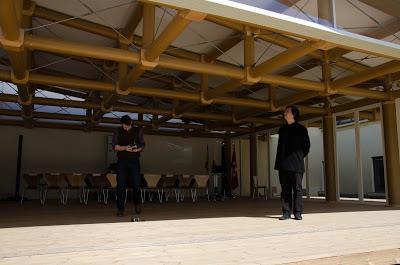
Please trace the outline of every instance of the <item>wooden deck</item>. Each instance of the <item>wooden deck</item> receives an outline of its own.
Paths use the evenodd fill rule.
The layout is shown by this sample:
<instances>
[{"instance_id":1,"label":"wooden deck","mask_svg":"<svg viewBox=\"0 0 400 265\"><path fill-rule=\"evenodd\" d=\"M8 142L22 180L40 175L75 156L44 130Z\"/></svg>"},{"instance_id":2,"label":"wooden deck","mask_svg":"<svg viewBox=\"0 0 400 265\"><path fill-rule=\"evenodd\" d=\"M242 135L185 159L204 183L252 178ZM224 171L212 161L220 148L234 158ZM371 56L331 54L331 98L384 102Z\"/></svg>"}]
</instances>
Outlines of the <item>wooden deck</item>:
<instances>
[{"instance_id":1,"label":"wooden deck","mask_svg":"<svg viewBox=\"0 0 400 265\"><path fill-rule=\"evenodd\" d=\"M398 249L400 245L400 209L388 208L383 206L359 205L348 203L329 204L316 201L306 201L303 221L289 220L279 222L280 202L276 200L271 201L238 199L231 199L223 202L175 203L145 203L142 216L147 221L136 223L129 222L132 211L132 205L127 206L127 215L123 218L116 218L114 204L103 205L92 202L85 206L73 201L67 206L58 205L56 201L50 201L44 208L36 201L28 201L21 206L11 202L1 202L0 235L0 264L279 264L303 261L299 264L395 264L395 259L400 257Z\"/></svg>"}]
</instances>

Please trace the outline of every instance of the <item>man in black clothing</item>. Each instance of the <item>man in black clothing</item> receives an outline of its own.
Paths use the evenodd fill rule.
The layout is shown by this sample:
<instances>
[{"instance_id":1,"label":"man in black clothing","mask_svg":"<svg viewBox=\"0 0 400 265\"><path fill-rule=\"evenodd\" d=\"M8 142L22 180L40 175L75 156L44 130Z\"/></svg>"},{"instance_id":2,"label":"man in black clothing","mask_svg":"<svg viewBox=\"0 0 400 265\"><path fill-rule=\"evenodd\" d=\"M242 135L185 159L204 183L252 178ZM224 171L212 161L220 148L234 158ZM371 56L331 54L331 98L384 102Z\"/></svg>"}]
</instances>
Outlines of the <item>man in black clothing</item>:
<instances>
[{"instance_id":1,"label":"man in black clothing","mask_svg":"<svg viewBox=\"0 0 400 265\"><path fill-rule=\"evenodd\" d=\"M117 166L117 216L121 218L124 214L124 209L128 177L131 182L132 180L133 188L133 192L135 211L138 215L141 211L140 200L140 183L141 179L140 174L140 153L144 150L145 145L142 128L132 126L132 120L128 115L124 115L121 119L122 126L114 133L113 140L113 147L117 154L118 161Z\"/></svg>"},{"instance_id":2,"label":"man in black clothing","mask_svg":"<svg viewBox=\"0 0 400 265\"><path fill-rule=\"evenodd\" d=\"M302 198L303 193L302 186L302 182L304 171L304 158L309 153L310 147L310 142L308 132L306 128L298 122L300 113L297 107L293 106L286 107L284 114L285 124L279 128L279 137L275 165L275 170L279 170L279 178L282 189L281 195L282 205L282 215L279 220L285 220L289 219L292 211L296 220L302 220L303 203Z\"/></svg>"}]
</instances>

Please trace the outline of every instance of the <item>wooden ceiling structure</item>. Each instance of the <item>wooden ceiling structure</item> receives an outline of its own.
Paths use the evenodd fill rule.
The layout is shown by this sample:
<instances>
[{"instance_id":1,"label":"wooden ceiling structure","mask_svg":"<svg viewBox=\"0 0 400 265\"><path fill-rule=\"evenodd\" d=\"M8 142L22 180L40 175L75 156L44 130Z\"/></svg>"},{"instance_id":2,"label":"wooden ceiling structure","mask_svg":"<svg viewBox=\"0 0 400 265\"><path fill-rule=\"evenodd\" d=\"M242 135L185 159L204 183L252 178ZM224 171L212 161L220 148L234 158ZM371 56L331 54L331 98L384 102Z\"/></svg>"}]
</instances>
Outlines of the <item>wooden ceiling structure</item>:
<instances>
[{"instance_id":1,"label":"wooden ceiling structure","mask_svg":"<svg viewBox=\"0 0 400 265\"><path fill-rule=\"evenodd\" d=\"M338 30L271 12L264 12L242 6L228 6L214 1L200 0L195 2L166 0L137 1L124 27L114 28L79 17L60 12L27 0L1 0L0 4L1 48L6 55L0 62L0 81L16 84L18 94L0 93L0 102L18 103L22 109L0 109L0 115L4 117L22 117L18 119L0 119L0 124L84 130L110 131L119 120L104 115L113 112L138 113L136 124L147 128L145 133L194 137L232 137L256 132L279 126L282 122L279 115L287 105L297 105L304 117L311 118L386 101L392 101L400 96L400 92L392 84L400 78L400 45L379 41L400 31L399 8L397 1L364 0L360 1L397 19L384 24L384 29L374 29L363 36ZM193 23L207 27L210 23L229 29L232 33L228 38L217 43L205 53L198 53L173 45L175 40ZM35 64L34 53L54 55L80 63L89 64L100 69L102 77L97 79L80 77ZM31 23L36 18L51 24L57 24L111 40L113 45L103 45L35 34ZM261 62L256 61L255 46L257 41L280 47L282 51ZM354 51L387 59L384 63L372 67L344 56ZM243 41L243 65L237 65L218 59L222 55ZM35 109L35 105L85 109L86 115L41 112ZM160 33L156 23L156 10L159 6L170 11L174 16ZM297 77L318 64L322 67L322 79L318 81ZM38 98L34 93L39 89L69 96L77 99ZM318 16L325 21L331 21L328 1L318 1ZM352 72L345 76L333 78L332 66ZM267 89L268 98L259 99L253 96L261 89ZM141 85L142 78L159 82L161 86ZM360 118L375 119L375 114L361 111ZM294 90L290 95L277 97L280 90ZM179 75L161 75L159 69L175 72ZM222 78L223 82L211 86L211 78ZM289 8L298 2L279 0ZM145 120L143 115L152 115L152 120ZM81 123L68 124L61 121L76 121ZM347 97L346 103L340 104L340 99ZM140 35L136 34L138 27L142 27ZM33 71L38 65L41 70ZM182 122L171 122L178 119Z\"/></svg>"}]
</instances>

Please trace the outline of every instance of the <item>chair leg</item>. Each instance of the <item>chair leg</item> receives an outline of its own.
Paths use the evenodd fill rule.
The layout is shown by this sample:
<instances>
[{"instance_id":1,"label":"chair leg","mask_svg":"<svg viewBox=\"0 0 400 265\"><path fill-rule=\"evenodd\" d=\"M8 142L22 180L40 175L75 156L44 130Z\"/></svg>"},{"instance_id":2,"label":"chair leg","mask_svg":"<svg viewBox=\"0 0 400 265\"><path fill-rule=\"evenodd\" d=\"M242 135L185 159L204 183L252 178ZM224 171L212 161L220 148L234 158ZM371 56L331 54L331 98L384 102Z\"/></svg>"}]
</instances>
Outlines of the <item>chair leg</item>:
<instances>
[{"instance_id":1,"label":"chair leg","mask_svg":"<svg viewBox=\"0 0 400 265\"><path fill-rule=\"evenodd\" d=\"M159 190L161 189L157 189L158 196L159 198L159 202L162 203L163 189Z\"/></svg>"},{"instance_id":2,"label":"chair leg","mask_svg":"<svg viewBox=\"0 0 400 265\"><path fill-rule=\"evenodd\" d=\"M208 188L207 187L206 192L208 201L210 201L209 192Z\"/></svg>"},{"instance_id":3,"label":"chair leg","mask_svg":"<svg viewBox=\"0 0 400 265\"><path fill-rule=\"evenodd\" d=\"M64 198L63 199L64 195L62 191L61 190L61 189L58 190L60 202L62 205Z\"/></svg>"},{"instance_id":4,"label":"chair leg","mask_svg":"<svg viewBox=\"0 0 400 265\"><path fill-rule=\"evenodd\" d=\"M141 189L140 191L141 195L142 205L145 201L145 196L146 190L145 189Z\"/></svg>"},{"instance_id":5,"label":"chair leg","mask_svg":"<svg viewBox=\"0 0 400 265\"><path fill-rule=\"evenodd\" d=\"M79 195L79 202L82 203L83 201L82 196L83 198L84 189L82 188L78 191L80 192Z\"/></svg>"},{"instance_id":6,"label":"chair leg","mask_svg":"<svg viewBox=\"0 0 400 265\"><path fill-rule=\"evenodd\" d=\"M169 192L168 188L165 192L165 201L168 202L170 194L170 190Z\"/></svg>"},{"instance_id":7,"label":"chair leg","mask_svg":"<svg viewBox=\"0 0 400 265\"><path fill-rule=\"evenodd\" d=\"M97 193L98 203L101 203L102 191L102 189L100 188L98 188Z\"/></svg>"},{"instance_id":8,"label":"chair leg","mask_svg":"<svg viewBox=\"0 0 400 265\"><path fill-rule=\"evenodd\" d=\"M109 189L105 189L104 191L103 189L104 204L108 204L108 199Z\"/></svg>"},{"instance_id":9,"label":"chair leg","mask_svg":"<svg viewBox=\"0 0 400 265\"><path fill-rule=\"evenodd\" d=\"M44 207L46 199L47 195L47 188L46 186L42 192L41 203Z\"/></svg>"},{"instance_id":10,"label":"chair leg","mask_svg":"<svg viewBox=\"0 0 400 265\"><path fill-rule=\"evenodd\" d=\"M196 202L198 199L197 188L195 188L194 191L194 201Z\"/></svg>"},{"instance_id":11,"label":"chair leg","mask_svg":"<svg viewBox=\"0 0 400 265\"><path fill-rule=\"evenodd\" d=\"M88 198L90 190L91 189L87 189L84 195L84 202L86 206L88 203Z\"/></svg>"},{"instance_id":12,"label":"chair leg","mask_svg":"<svg viewBox=\"0 0 400 265\"><path fill-rule=\"evenodd\" d=\"M127 202L128 193L128 189L126 189L125 192L125 199L124 204L128 203Z\"/></svg>"},{"instance_id":13,"label":"chair leg","mask_svg":"<svg viewBox=\"0 0 400 265\"><path fill-rule=\"evenodd\" d=\"M65 206L68 202L69 189L66 189L66 196L64 198L64 204Z\"/></svg>"},{"instance_id":14,"label":"chair leg","mask_svg":"<svg viewBox=\"0 0 400 265\"><path fill-rule=\"evenodd\" d=\"M25 192L25 188L22 189L22 194L20 202L20 205L22 205L23 200Z\"/></svg>"},{"instance_id":15,"label":"chair leg","mask_svg":"<svg viewBox=\"0 0 400 265\"><path fill-rule=\"evenodd\" d=\"M180 200L179 197L179 191L176 189L174 189L176 200L176 201L178 204Z\"/></svg>"},{"instance_id":16,"label":"chair leg","mask_svg":"<svg viewBox=\"0 0 400 265\"><path fill-rule=\"evenodd\" d=\"M195 202L195 191L197 190L193 189L190 189L192 201Z\"/></svg>"}]
</instances>

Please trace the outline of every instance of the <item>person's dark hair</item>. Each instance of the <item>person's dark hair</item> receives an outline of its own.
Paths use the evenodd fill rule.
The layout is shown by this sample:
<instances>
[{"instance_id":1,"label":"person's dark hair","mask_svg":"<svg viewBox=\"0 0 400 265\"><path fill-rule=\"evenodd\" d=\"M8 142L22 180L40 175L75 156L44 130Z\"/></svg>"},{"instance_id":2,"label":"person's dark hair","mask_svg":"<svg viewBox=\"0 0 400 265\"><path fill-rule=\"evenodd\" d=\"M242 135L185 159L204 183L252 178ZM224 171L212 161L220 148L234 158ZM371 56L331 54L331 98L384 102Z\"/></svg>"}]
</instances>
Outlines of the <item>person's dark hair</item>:
<instances>
[{"instance_id":1,"label":"person's dark hair","mask_svg":"<svg viewBox=\"0 0 400 265\"><path fill-rule=\"evenodd\" d=\"M293 106L289 106L285 109L289 109L290 108L296 122L298 122L300 117L300 112L298 108L299 107Z\"/></svg>"},{"instance_id":2,"label":"person's dark hair","mask_svg":"<svg viewBox=\"0 0 400 265\"><path fill-rule=\"evenodd\" d=\"M127 115L123 115L125 116L122 116L120 121L121 121L122 124L127 125L129 125L127 126L131 125L132 121L130 117Z\"/></svg>"}]
</instances>

